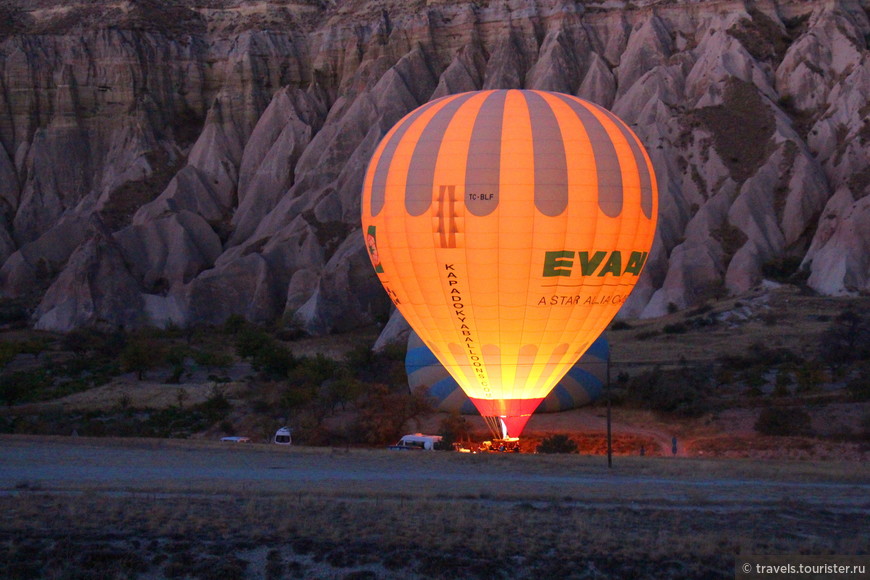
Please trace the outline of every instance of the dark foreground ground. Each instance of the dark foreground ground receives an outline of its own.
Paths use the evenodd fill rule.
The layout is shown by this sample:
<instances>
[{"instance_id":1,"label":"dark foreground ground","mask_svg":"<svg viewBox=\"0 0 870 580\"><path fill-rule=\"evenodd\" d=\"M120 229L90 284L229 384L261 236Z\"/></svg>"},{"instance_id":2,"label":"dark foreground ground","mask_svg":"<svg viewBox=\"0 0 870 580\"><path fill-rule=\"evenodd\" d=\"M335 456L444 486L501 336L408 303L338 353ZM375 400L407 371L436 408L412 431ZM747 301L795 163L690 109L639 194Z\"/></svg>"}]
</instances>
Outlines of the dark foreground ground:
<instances>
[{"instance_id":1,"label":"dark foreground ground","mask_svg":"<svg viewBox=\"0 0 870 580\"><path fill-rule=\"evenodd\" d=\"M4 578L338 578L733 578L735 559L750 554L867 554L869 544L870 472L865 464L617 457L612 470L601 457L393 452L349 449L320 449L194 442L2 436L0 442L0 575Z\"/></svg>"}]
</instances>

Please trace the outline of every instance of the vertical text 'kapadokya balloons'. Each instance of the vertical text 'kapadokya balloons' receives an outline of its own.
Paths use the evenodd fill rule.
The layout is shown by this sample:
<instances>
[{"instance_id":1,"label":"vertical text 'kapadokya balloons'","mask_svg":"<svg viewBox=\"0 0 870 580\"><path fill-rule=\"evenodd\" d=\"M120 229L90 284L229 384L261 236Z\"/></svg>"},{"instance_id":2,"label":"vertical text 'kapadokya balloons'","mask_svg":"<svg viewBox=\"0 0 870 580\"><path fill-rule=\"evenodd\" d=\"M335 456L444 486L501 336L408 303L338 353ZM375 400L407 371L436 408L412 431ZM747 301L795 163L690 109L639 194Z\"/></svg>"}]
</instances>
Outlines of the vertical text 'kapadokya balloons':
<instances>
[{"instance_id":1,"label":"vertical text 'kapadokya balloons'","mask_svg":"<svg viewBox=\"0 0 870 580\"><path fill-rule=\"evenodd\" d=\"M563 94L525 90L493 90L447 96L416 108L391 129L376 149L365 177L362 204L362 229L371 260L386 291L411 326L455 378L484 417L497 418L502 436L518 436L540 402L611 321L639 278L654 237L658 206L656 179L650 160L637 137L620 119L597 105Z\"/></svg>"}]
</instances>

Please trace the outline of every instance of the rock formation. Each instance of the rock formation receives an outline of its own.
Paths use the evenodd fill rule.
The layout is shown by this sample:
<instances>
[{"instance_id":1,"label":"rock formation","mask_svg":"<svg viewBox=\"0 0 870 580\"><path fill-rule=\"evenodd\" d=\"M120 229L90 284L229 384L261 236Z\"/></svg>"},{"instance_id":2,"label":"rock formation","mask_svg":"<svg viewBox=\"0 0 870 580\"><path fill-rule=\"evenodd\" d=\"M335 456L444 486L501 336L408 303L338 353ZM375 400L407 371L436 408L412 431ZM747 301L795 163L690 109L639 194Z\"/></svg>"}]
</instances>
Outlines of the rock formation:
<instances>
[{"instance_id":1,"label":"rock formation","mask_svg":"<svg viewBox=\"0 0 870 580\"><path fill-rule=\"evenodd\" d=\"M31 303L36 327L61 331L88 325L132 326L220 322L234 313L262 323L282 319L319 334L386 320L391 308L365 257L358 224L359 194L368 158L385 132L408 111L440 95L485 88L532 88L572 93L612 109L634 128L654 159L661 194L660 229L644 274L622 315L648 317L756 286L771 268L793 263L819 293L838 295L870 291L870 2L866 0L775 0L588 2L569 0L410 1L386 0L139 0L80 2L3 0L0 13L0 296Z\"/></svg>"}]
</instances>

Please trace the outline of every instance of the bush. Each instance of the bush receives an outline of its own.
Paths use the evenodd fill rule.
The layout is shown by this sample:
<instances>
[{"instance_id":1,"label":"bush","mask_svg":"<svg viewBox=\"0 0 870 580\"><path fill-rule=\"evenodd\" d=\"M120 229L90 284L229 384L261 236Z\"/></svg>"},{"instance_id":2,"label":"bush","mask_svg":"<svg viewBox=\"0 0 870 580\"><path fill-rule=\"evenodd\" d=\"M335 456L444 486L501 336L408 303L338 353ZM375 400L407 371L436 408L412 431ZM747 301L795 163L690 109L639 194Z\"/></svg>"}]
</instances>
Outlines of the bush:
<instances>
[{"instance_id":1,"label":"bush","mask_svg":"<svg viewBox=\"0 0 870 580\"><path fill-rule=\"evenodd\" d=\"M240 315L234 314L228 317L225 321L222 329L223 333L231 335L237 335L244 330L248 329L250 325L244 317Z\"/></svg>"},{"instance_id":2,"label":"bush","mask_svg":"<svg viewBox=\"0 0 870 580\"><path fill-rule=\"evenodd\" d=\"M817 391L825 381L825 373L820 363L813 361L808 361L796 369L796 378L799 392L803 393Z\"/></svg>"},{"instance_id":3,"label":"bush","mask_svg":"<svg viewBox=\"0 0 870 580\"><path fill-rule=\"evenodd\" d=\"M863 417L861 423L861 430L862 438L866 440L870 440L870 413L866 413Z\"/></svg>"},{"instance_id":4,"label":"bush","mask_svg":"<svg viewBox=\"0 0 870 580\"><path fill-rule=\"evenodd\" d=\"M650 339L659 336L661 332L654 330L647 331L643 331L638 333L635 337L636 339L641 341Z\"/></svg>"},{"instance_id":5,"label":"bush","mask_svg":"<svg viewBox=\"0 0 870 580\"><path fill-rule=\"evenodd\" d=\"M859 402L870 400L870 376L868 376L867 368L864 368L857 377L849 381L846 386L848 392L852 400Z\"/></svg>"},{"instance_id":6,"label":"bush","mask_svg":"<svg viewBox=\"0 0 870 580\"><path fill-rule=\"evenodd\" d=\"M135 372L139 380L143 379L146 372L165 362L166 352L161 344L151 339L140 338L129 342L120 353L120 358L121 368L126 372Z\"/></svg>"},{"instance_id":7,"label":"bush","mask_svg":"<svg viewBox=\"0 0 870 580\"><path fill-rule=\"evenodd\" d=\"M0 342L0 366L4 366L13 360L21 351L18 343L2 341L4 342Z\"/></svg>"},{"instance_id":8,"label":"bush","mask_svg":"<svg viewBox=\"0 0 870 580\"><path fill-rule=\"evenodd\" d=\"M19 323L23 325L27 322L29 315L27 310L22 301L13 299L0 299L0 324L4 324Z\"/></svg>"},{"instance_id":9,"label":"bush","mask_svg":"<svg viewBox=\"0 0 870 580\"><path fill-rule=\"evenodd\" d=\"M801 271L800 267L802 262L802 257L783 257L770 260L762 265L762 274L764 278L778 282L785 283L795 281L799 282L804 280L808 277L809 271Z\"/></svg>"},{"instance_id":10,"label":"bush","mask_svg":"<svg viewBox=\"0 0 870 580\"><path fill-rule=\"evenodd\" d=\"M786 348L771 348L760 342L756 342L749 347L745 355L724 355L717 357L716 361L723 370L740 371L745 371L750 367L760 367L762 373L775 365L783 365L794 366L801 362L802 358L794 352Z\"/></svg>"},{"instance_id":11,"label":"bush","mask_svg":"<svg viewBox=\"0 0 870 580\"><path fill-rule=\"evenodd\" d=\"M260 351L268 347L274 343L274 339L265 332L259 329L244 325L239 327L232 332L235 336L235 348L238 356L244 358L252 358Z\"/></svg>"},{"instance_id":12,"label":"bush","mask_svg":"<svg viewBox=\"0 0 870 580\"><path fill-rule=\"evenodd\" d=\"M384 384L373 384L367 391L366 396L356 405L359 411L353 429L356 440L372 444L386 444L396 442L407 430L407 424L432 411L431 401L426 397L422 389L408 394L406 387L396 391Z\"/></svg>"},{"instance_id":13,"label":"bush","mask_svg":"<svg viewBox=\"0 0 870 580\"><path fill-rule=\"evenodd\" d=\"M231 410L232 406L222 390L214 386L207 400L193 407L195 410L200 411L204 414L207 420L213 423L225 419Z\"/></svg>"},{"instance_id":14,"label":"bush","mask_svg":"<svg viewBox=\"0 0 870 580\"><path fill-rule=\"evenodd\" d=\"M870 359L870 322L859 312L849 306L837 316L823 335L820 347L820 355L825 362L835 366L859 360L865 360Z\"/></svg>"},{"instance_id":15,"label":"bush","mask_svg":"<svg viewBox=\"0 0 870 580\"><path fill-rule=\"evenodd\" d=\"M232 366L234 359L231 354L220 352L215 352L207 350L194 350L192 353L192 357L197 364L209 368L226 369Z\"/></svg>"},{"instance_id":16,"label":"bush","mask_svg":"<svg viewBox=\"0 0 870 580\"><path fill-rule=\"evenodd\" d=\"M127 337L121 332L106 332L95 329L77 329L66 334L61 341L63 348L71 351L81 358L89 356L97 358L117 358L127 345Z\"/></svg>"},{"instance_id":17,"label":"bush","mask_svg":"<svg viewBox=\"0 0 870 580\"><path fill-rule=\"evenodd\" d=\"M707 369L686 367L673 371L666 371L656 368L632 378L626 386L627 401L635 406L681 417L697 417L708 411L709 406L705 392L710 374Z\"/></svg>"},{"instance_id":18,"label":"bush","mask_svg":"<svg viewBox=\"0 0 870 580\"><path fill-rule=\"evenodd\" d=\"M766 407L760 414L754 426L757 432L764 435L779 436L803 436L812 434L811 419L808 413L802 409L791 407Z\"/></svg>"},{"instance_id":19,"label":"bush","mask_svg":"<svg viewBox=\"0 0 870 580\"><path fill-rule=\"evenodd\" d=\"M686 333L688 329L686 325L682 323L675 323L671 324L668 324L663 327L663 332L666 334L681 334Z\"/></svg>"},{"instance_id":20,"label":"bush","mask_svg":"<svg viewBox=\"0 0 870 580\"><path fill-rule=\"evenodd\" d=\"M564 434L555 434L542 440L541 444L537 446L537 452L550 454L561 453L578 453L578 447L577 443Z\"/></svg>"}]
</instances>

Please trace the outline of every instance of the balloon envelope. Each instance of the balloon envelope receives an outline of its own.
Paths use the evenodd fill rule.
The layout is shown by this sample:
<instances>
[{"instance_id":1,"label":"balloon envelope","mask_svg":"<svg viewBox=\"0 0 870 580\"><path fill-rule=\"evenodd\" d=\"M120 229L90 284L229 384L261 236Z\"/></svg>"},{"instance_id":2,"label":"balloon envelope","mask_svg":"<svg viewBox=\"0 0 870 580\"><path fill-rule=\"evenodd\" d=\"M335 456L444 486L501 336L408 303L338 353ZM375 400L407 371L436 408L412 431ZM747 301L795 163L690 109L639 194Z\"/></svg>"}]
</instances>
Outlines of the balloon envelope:
<instances>
[{"instance_id":1,"label":"balloon envelope","mask_svg":"<svg viewBox=\"0 0 870 580\"><path fill-rule=\"evenodd\" d=\"M623 122L601 107L568 95L538 91L496 90L458 94L435 100L411 112L386 134L373 155L365 178L362 203L362 226L369 255L382 284L407 321L485 417L498 417L506 436L518 436L533 411L601 333L622 305L642 271L654 236L658 203L655 173L639 140Z\"/></svg>"},{"instance_id":2,"label":"balloon envelope","mask_svg":"<svg viewBox=\"0 0 870 580\"><path fill-rule=\"evenodd\" d=\"M444 367L416 333L412 331L409 336L405 364L409 387L412 392L424 387L426 395L434 401L436 410L444 412L454 412L464 414L478 414L477 409L462 389L456 380ZM609 355L609 345L605 337L601 335L559 381L536 410L536 412L558 412L578 408L594 401L600 396L607 379L607 366Z\"/></svg>"}]
</instances>

